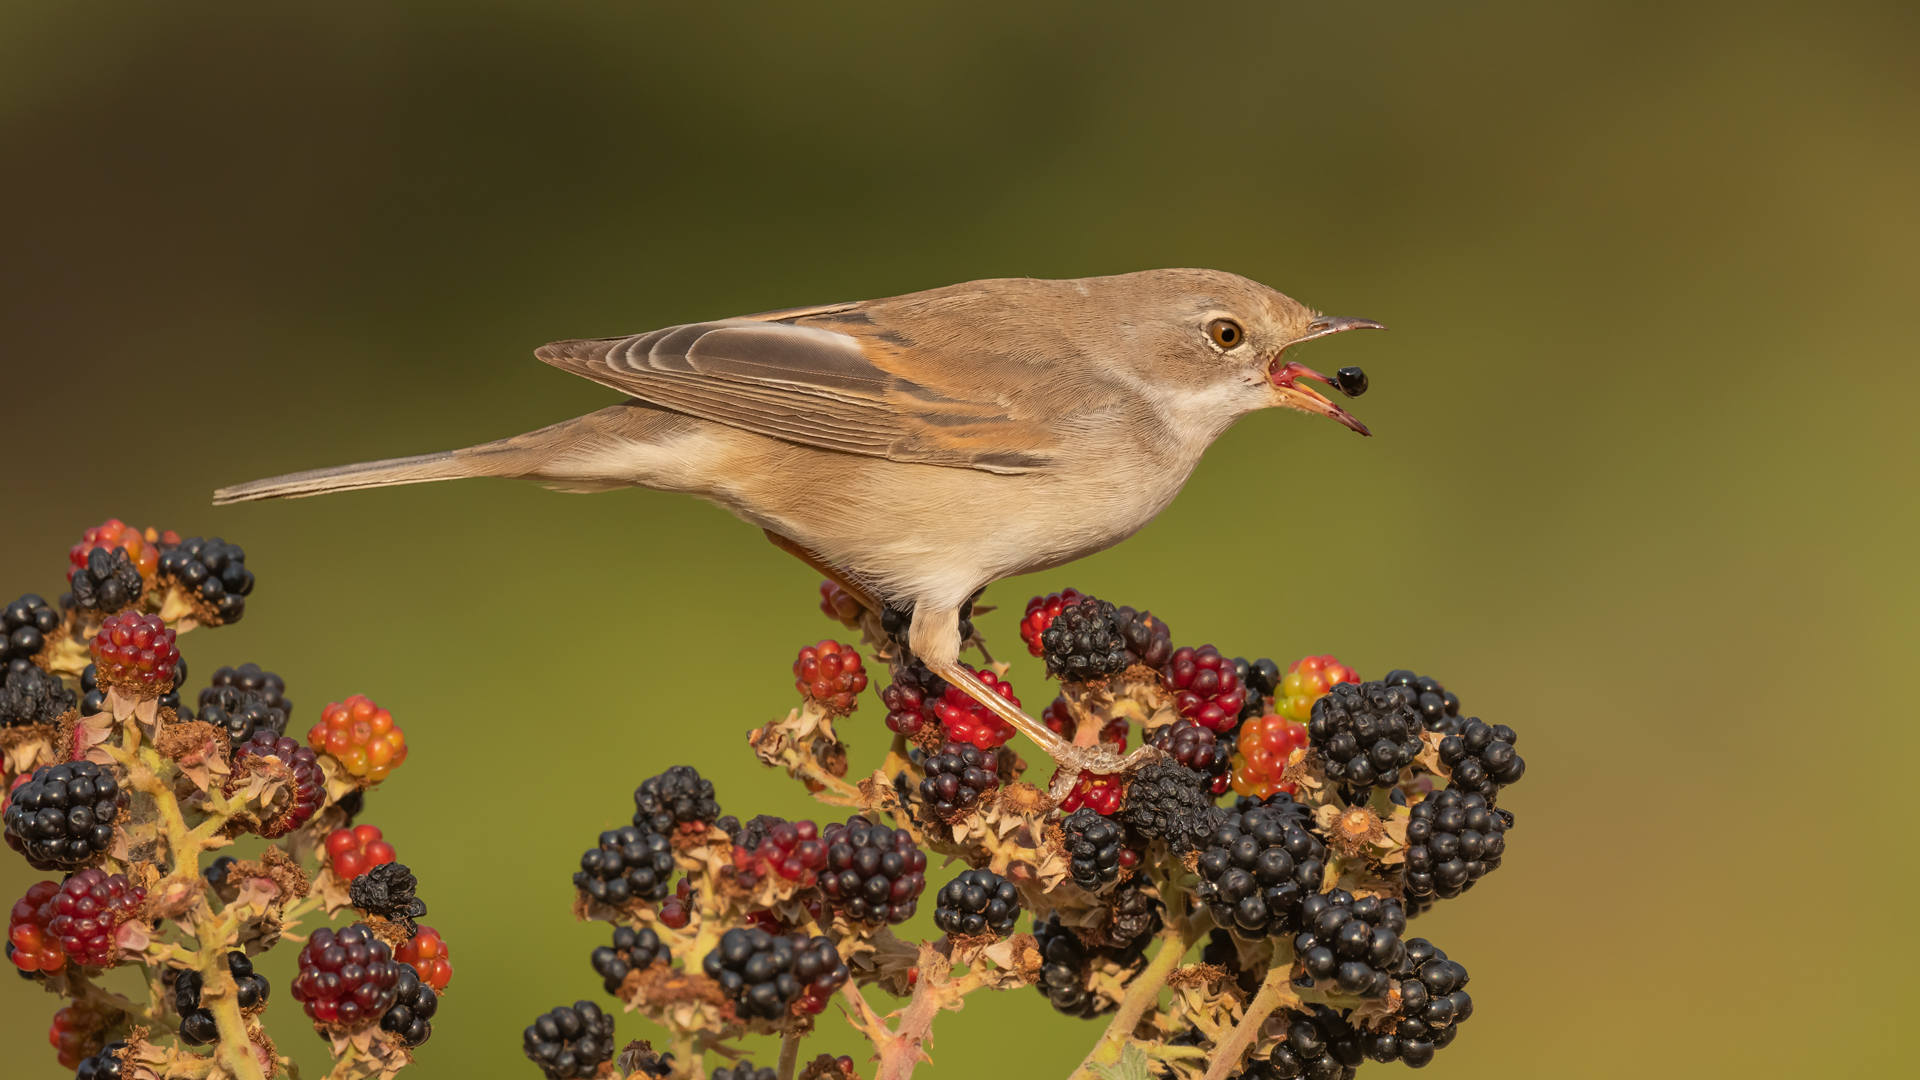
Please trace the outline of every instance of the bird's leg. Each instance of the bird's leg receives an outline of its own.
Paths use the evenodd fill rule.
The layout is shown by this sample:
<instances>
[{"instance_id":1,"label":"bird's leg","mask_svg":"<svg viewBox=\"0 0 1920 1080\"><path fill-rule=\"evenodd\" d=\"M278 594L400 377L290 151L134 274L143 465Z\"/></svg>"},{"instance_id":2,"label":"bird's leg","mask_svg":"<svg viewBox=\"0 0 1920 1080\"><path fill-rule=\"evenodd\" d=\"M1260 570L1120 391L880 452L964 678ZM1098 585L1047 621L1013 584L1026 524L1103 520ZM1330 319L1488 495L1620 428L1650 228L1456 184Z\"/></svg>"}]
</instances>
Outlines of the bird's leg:
<instances>
[{"instance_id":1,"label":"bird's leg","mask_svg":"<svg viewBox=\"0 0 1920 1080\"><path fill-rule=\"evenodd\" d=\"M990 689L958 661L960 646L958 608L934 609L924 603L916 606L909 636L912 652L931 672L952 684L1029 738L1056 759L1070 757L1074 748L1063 738Z\"/></svg>"}]
</instances>

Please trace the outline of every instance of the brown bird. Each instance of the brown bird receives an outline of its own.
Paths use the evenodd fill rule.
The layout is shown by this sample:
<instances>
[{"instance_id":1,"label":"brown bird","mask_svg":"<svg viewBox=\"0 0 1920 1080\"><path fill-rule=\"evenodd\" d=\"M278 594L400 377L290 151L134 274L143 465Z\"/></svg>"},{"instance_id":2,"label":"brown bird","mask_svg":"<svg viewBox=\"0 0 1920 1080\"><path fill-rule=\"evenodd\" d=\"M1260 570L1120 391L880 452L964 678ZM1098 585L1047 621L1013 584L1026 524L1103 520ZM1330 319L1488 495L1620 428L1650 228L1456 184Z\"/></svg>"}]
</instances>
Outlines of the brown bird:
<instances>
[{"instance_id":1,"label":"brown bird","mask_svg":"<svg viewBox=\"0 0 1920 1080\"><path fill-rule=\"evenodd\" d=\"M1170 504L1210 444L1243 414L1274 406L1327 416L1365 436L1366 427L1298 379L1331 380L1282 356L1293 345L1377 322L1323 316L1256 281L1209 269L1168 269L1075 280L985 279L887 299L784 310L671 327L629 337L557 342L536 350L539 359L633 396L625 402L536 431L459 450L291 474L219 490L216 504L480 476L526 479L578 493L634 486L692 494L721 505L845 585L869 607L911 612L910 649L932 671L968 693L1062 760L1112 772L1111 752L1072 746L979 683L960 663L959 612L986 584L1009 576L1055 567L1125 540Z\"/></svg>"}]
</instances>

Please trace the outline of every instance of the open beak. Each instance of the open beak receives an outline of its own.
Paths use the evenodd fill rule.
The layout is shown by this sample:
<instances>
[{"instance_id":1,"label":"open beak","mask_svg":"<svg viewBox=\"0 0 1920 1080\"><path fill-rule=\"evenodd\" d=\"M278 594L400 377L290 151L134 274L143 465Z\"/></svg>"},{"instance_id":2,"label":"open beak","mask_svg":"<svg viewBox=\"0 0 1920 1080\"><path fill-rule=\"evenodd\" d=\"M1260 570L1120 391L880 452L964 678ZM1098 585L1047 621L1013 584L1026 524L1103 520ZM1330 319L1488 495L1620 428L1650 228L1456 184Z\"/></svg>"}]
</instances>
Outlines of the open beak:
<instances>
[{"instance_id":1,"label":"open beak","mask_svg":"<svg viewBox=\"0 0 1920 1080\"><path fill-rule=\"evenodd\" d=\"M1271 363L1269 377L1281 404L1302 411L1329 417L1363 436L1371 435L1366 426L1313 388L1297 383L1300 378L1309 378L1331 386L1339 386L1333 379L1294 361L1284 361L1284 350ZM1386 329L1383 325L1368 319L1342 317L1322 317L1311 323L1306 333L1288 344L1287 348L1309 341L1354 329Z\"/></svg>"}]
</instances>

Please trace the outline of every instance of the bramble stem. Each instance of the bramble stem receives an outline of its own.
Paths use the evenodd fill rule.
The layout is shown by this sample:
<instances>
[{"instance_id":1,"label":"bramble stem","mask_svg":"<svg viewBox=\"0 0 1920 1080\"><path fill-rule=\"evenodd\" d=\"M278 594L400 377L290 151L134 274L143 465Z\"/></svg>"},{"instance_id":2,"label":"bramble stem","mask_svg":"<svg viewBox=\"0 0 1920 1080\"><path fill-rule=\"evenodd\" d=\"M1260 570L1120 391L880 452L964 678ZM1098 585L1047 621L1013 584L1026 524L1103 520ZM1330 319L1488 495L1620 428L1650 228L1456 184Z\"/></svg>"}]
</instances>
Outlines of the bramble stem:
<instances>
[{"instance_id":1,"label":"bramble stem","mask_svg":"<svg viewBox=\"0 0 1920 1080\"><path fill-rule=\"evenodd\" d=\"M215 1056L230 1075L240 1080L265 1080L259 1062L247 1032L247 1026L237 1001L237 988L229 968L227 940L236 930L235 919L227 917L203 920L196 929L200 944L199 969L202 980L201 1004L212 1013L219 1035Z\"/></svg>"},{"instance_id":2,"label":"bramble stem","mask_svg":"<svg viewBox=\"0 0 1920 1080\"><path fill-rule=\"evenodd\" d=\"M777 1069L778 1080L793 1080L802 1035L795 1028L789 1028L783 1035L781 1049Z\"/></svg>"},{"instance_id":3,"label":"bramble stem","mask_svg":"<svg viewBox=\"0 0 1920 1080\"><path fill-rule=\"evenodd\" d=\"M1291 943L1276 939L1272 961L1261 985L1227 1040L1216 1048L1203 1080L1223 1080L1238 1070L1242 1059L1256 1040L1267 1018L1282 1004L1289 1001L1297 1007L1301 1002L1290 990L1291 971L1294 959Z\"/></svg>"}]
</instances>

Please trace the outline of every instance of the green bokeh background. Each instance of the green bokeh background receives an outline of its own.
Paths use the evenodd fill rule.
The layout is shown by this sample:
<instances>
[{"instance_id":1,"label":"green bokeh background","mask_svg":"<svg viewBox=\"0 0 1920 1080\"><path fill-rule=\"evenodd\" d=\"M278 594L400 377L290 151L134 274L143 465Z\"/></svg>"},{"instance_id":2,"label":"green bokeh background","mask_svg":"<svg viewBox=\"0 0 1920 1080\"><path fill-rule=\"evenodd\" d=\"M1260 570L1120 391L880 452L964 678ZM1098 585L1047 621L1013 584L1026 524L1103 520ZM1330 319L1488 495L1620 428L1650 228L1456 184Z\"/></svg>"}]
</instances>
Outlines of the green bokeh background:
<instances>
[{"instance_id":1,"label":"green bokeh background","mask_svg":"<svg viewBox=\"0 0 1920 1080\"><path fill-rule=\"evenodd\" d=\"M0 396L7 422L0 557L5 592L59 592L66 545L108 515L242 541L262 581L244 623L185 639L196 691L216 665L254 659L286 675L301 731L327 701L366 691L396 712L415 752L368 809L420 876L459 973L414 1077L529 1076L518 1031L537 1011L599 991L585 958L604 931L570 920L568 872L598 829L626 820L634 783L676 761L715 777L729 812L812 813L802 791L752 764L741 733L790 707L792 650L835 630L814 608L814 575L718 509L648 491L577 497L491 480L213 510L213 487L295 469L446 448L533 428L615 399L531 360L541 342L1004 275L1077 276L1172 265L1220 266L1263 280L1324 311L1378 318L1393 330L1312 346L1309 363L1367 368L1369 441L1299 414L1251 416L1222 438L1174 506L1132 542L1063 571L994 587L984 627L1005 653L1024 598L1070 584L1163 613L1183 641L1282 659L1330 650L1374 677L1401 664L1440 675L1480 715L1518 727L1530 766L1507 866L1418 927L1472 967L1477 1014L1430 1076L1873 1076L1911 1067L1913 847L1903 793L1914 748L1915 296L1920 280L1920 16L1909 3L1601 3L521 4L517 3L0 4ZM928 1077L1064 1077L1098 1033L1024 993L978 996L939 1024ZM7 1077L56 1077L44 1032L55 1001L8 977L0 986ZM313 1071L322 1060L286 992L292 950L272 954L270 1030ZM858 765L882 749L874 702L849 725ZM1012 678L1033 710L1051 695L1024 654ZM858 1049L837 1020L806 1051ZM40 876L0 862L0 896Z\"/></svg>"}]
</instances>

